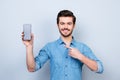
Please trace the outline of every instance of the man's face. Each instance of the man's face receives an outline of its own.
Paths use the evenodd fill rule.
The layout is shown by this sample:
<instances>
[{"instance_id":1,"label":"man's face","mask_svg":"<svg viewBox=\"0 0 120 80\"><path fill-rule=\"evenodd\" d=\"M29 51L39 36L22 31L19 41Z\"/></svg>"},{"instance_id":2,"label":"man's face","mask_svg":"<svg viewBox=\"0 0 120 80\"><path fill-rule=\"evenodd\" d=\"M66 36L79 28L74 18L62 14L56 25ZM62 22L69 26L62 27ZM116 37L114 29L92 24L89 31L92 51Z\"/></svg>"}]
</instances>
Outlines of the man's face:
<instances>
[{"instance_id":1,"label":"man's face","mask_svg":"<svg viewBox=\"0 0 120 80\"><path fill-rule=\"evenodd\" d=\"M59 17L59 21L58 25L59 31L63 37L67 37L71 36L72 33L75 25L73 23L73 18L71 17Z\"/></svg>"}]
</instances>

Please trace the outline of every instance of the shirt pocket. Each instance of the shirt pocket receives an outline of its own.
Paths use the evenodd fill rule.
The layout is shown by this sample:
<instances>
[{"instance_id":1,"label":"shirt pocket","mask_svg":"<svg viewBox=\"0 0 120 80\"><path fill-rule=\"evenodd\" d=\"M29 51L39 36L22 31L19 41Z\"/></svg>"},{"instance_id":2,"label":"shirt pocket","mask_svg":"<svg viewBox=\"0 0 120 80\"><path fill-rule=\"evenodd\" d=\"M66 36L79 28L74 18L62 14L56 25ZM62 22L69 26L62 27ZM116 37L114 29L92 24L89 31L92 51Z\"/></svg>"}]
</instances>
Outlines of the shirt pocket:
<instances>
[{"instance_id":1,"label":"shirt pocket","mask_svg":"<svg viewBox=\"0 0 120 80\"><path fill-rule=\"evenodd\" d=\"M80 61L76 59L72 58L71 59L71 67L74 68L80 68Z\"/></svg>"},{"instance_id":2,"label":"shirt pocket","mask_svg":"<svg viewBox=\"0 0 120 80\"><path fill-rule=\"evenodd\" d=\"M58 57L54 57L53 62L54 67L55 65L55 68L61 68L63 64L63 59L62 58L57 56Z\"/></svg>"}]
</instances>

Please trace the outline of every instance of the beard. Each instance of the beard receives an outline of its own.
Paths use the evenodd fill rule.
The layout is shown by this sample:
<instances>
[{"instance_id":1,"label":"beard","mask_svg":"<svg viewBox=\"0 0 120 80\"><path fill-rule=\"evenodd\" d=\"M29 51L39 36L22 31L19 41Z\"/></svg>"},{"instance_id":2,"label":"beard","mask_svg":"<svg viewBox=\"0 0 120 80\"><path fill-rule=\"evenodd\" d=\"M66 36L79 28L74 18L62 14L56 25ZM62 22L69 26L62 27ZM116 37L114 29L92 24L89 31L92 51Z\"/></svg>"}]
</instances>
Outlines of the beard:
<instances>
[{"instance_id":1,"label":"beard","mask_svg":"<svg viewBox=\"0 0 120 80\"><path fill-rule=\"evenodd\" d=\"M65 28L60 30L59 28L59 30L60 34L64 37L68 37L72 35L73 30L67 29L69 28ZM68 34L65 34L61 32L65 30L70 31Z\"/></svg>"}]
</instances>

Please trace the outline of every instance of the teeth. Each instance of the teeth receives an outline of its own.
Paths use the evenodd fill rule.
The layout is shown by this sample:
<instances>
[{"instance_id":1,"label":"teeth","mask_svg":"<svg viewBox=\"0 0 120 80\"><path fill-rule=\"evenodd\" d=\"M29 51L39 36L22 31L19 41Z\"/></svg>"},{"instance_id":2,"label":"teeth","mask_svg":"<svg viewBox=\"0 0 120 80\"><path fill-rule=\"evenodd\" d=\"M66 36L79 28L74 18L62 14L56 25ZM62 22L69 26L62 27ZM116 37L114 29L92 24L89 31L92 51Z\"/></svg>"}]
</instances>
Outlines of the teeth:
<instances>
[{"instance_id":1,"label":"teeth","mask_svg":"<svg viewBox=\"0 0 120 80\"><path fill-rule=\"evenodd\" d=\"M68 30L64 30L64 32L68 32Z\"/></svg>"}]
</instances>

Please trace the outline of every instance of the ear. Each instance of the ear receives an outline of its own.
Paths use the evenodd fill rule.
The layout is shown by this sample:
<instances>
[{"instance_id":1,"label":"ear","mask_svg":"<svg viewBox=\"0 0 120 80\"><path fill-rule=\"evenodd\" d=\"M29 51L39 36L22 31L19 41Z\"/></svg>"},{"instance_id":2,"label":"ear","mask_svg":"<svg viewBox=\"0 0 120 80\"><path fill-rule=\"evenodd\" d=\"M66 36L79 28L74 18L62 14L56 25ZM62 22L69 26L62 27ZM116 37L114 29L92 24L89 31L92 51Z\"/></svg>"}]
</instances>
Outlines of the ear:
<instances>
[{"instance_id":1,"label":"ear","mask_svg":"<svg viewBox=\"0 0 120 80\"><path fill-rule=\"evenodd\" d=\"M75 28L75 24L73 24L73 28Z\"/></svg>"},{"instance_id":2,"label":"ear","mask_svg":"<svg viewBox=\"0 0 120 80\"><path fill-rule=\"evenodd\" d=\"M58 28L59 26L59 24L57 23Z\"/></svg>"}]
</instances>

